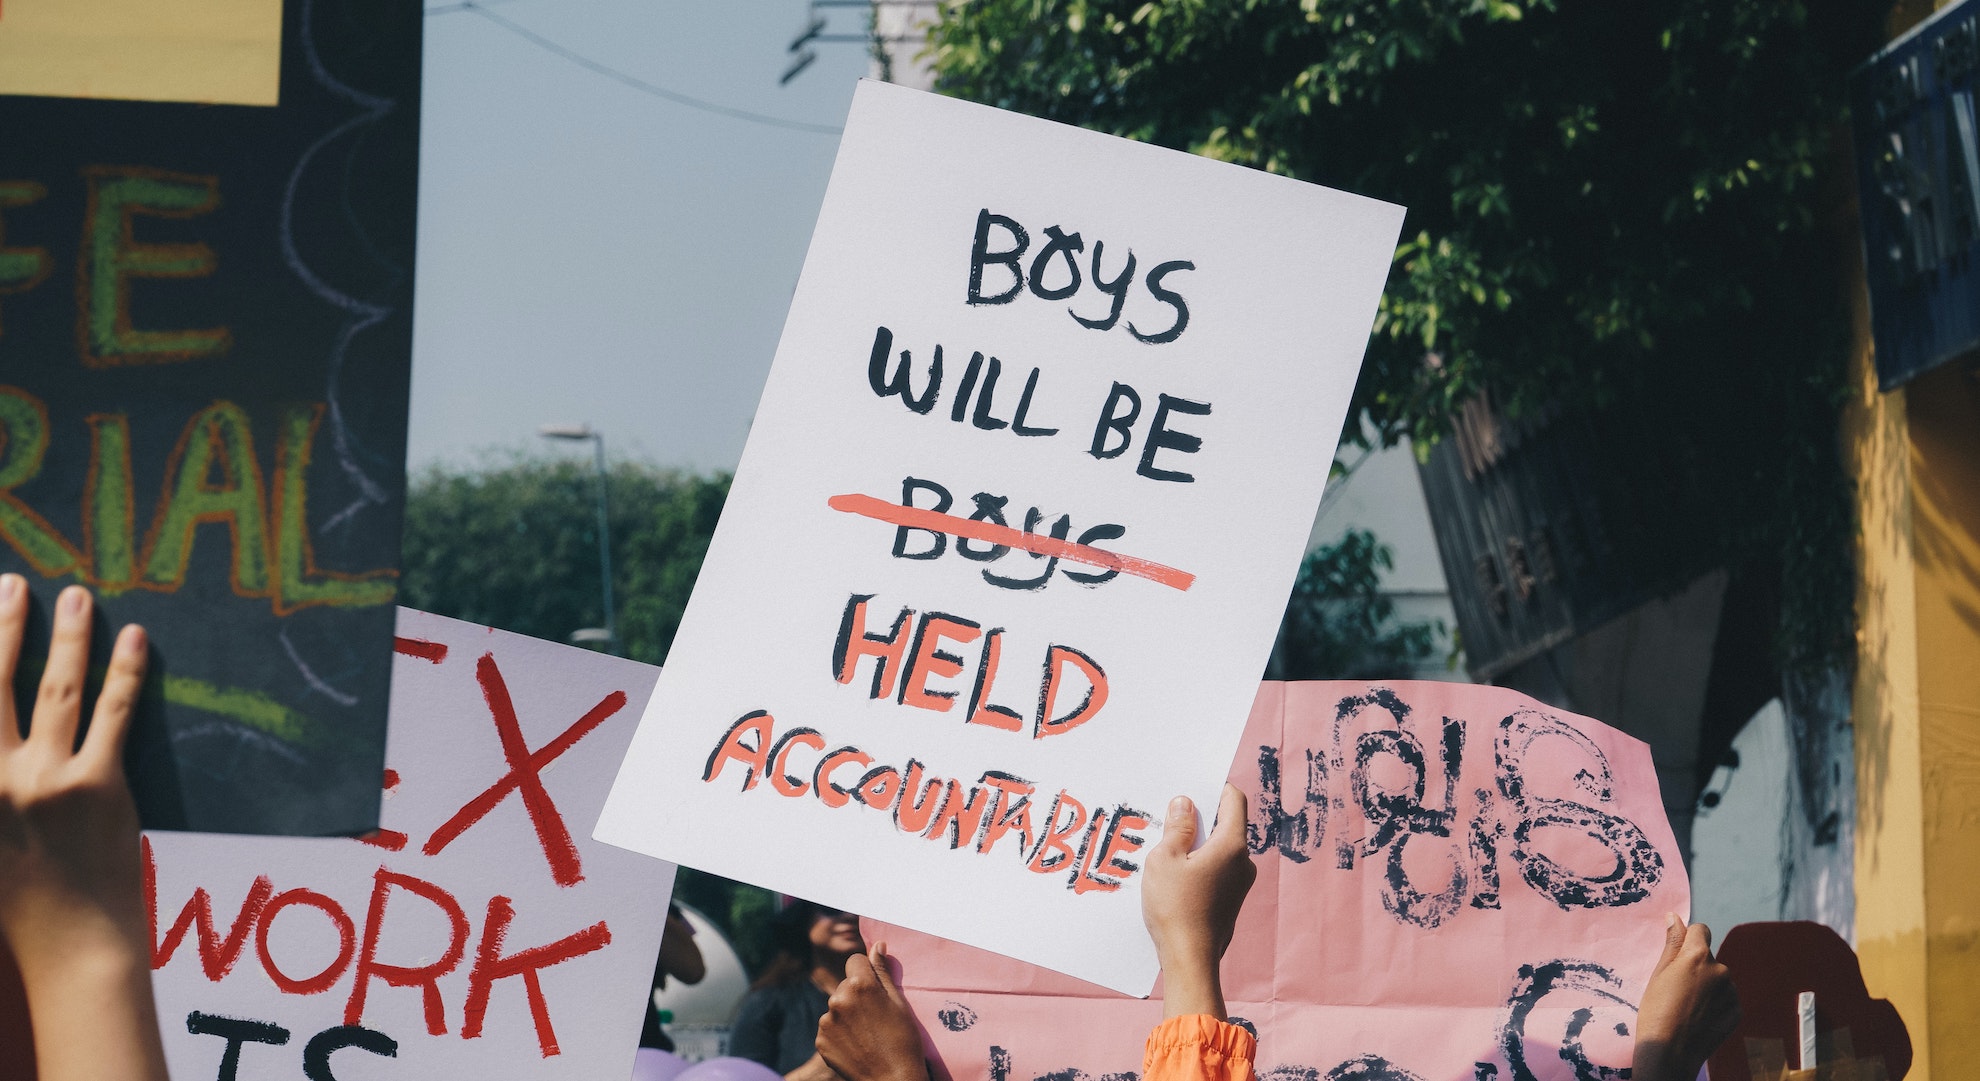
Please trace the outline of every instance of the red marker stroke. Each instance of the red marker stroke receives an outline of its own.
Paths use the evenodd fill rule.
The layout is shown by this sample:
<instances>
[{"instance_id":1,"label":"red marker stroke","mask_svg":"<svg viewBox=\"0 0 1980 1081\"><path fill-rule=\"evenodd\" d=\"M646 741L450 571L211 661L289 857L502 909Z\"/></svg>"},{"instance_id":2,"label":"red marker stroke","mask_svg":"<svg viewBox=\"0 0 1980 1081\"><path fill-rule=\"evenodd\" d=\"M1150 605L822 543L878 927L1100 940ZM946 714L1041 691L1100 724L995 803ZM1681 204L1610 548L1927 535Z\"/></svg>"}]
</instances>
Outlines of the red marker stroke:
<instances>
[{"instance_id":1,"label":"red marker stroke","mask_svg":"<svg viewBox=\"0 0 1980 1081\"><path fill-rule=\"evenodd\" d=\"M1185 592L1195 583L1194 574L1155 562L1049 536L1025 532L1006 526L963 518L945 513L897 504L863 494L844 494L831 497L827 504L835 510L860 515L892 525L940 533L1008 547L1137 576Z\"/></svg>"}]
</instances>

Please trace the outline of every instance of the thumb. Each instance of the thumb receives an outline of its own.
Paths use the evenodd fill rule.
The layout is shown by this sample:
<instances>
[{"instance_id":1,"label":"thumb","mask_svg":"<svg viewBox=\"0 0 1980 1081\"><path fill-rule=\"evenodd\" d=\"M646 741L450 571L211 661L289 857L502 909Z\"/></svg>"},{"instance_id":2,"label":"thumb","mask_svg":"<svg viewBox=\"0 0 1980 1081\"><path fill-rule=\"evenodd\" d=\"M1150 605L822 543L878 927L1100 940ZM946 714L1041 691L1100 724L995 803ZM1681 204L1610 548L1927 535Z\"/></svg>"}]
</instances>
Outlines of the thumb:
<instances>
[{"instance_id":1,"label":"thumb","mask_svg":"<svg viewBox=\"0 0 1980 1081\"><path fill-rule=\"evenodd\" d=\"M1170 801L1165 819L1163 835L1156 848L1168 855L1177 857L1186 856L1194 849L1197 830L1196 815L1193 803L1188 797L1179 795Z\"/></svg>"},{"instance_id":2,"label":"thumb","mask_svg":"<svg viewBox=\"0 0 1980 1081\"><path fill-rule=\"evenodd\" d=\"M879 966L870 962L867 955L855 952L846 959L844 978L844 983L853 983L863 975L873 975L878 971L882 971Z\"/></svg>"},{"instance_id":3,"label":"thumb","mask_svg":"<svg viewBox=\"0 0 1980 1081\"><path fill-rule=\"evenodd\" d=\"M876 981L889 998L903 998L891 974L888 962L889 958L884 941L873 943L868 955Z\"/></svg>"},{"instance_id":4,"label":"thumb","mask_svg":"<svg viewBox=\"0 0 1980 1081\"><path fill-rule=\"evenodd\" d=\"M1216 823L1206 843L1206 847L1219 846L1243 848L1245 844L1245 831L1247 823L1247 800L1243 792L1234 785L1227 782L1221 793Z\"/></svg>"},{"instance_id":5,"label":"thumb","mask_svg":"<svg viewBox=\"0 0 1980 1081\"><path fill-rule=\"evenodd\" d=\"M1687 936L1687 927L1683 920L1674 913L1667 913L1667 927L1664 946L1654 971L1661 971L1675 959L1683 946Z\"/></svg>"}]
</instances>

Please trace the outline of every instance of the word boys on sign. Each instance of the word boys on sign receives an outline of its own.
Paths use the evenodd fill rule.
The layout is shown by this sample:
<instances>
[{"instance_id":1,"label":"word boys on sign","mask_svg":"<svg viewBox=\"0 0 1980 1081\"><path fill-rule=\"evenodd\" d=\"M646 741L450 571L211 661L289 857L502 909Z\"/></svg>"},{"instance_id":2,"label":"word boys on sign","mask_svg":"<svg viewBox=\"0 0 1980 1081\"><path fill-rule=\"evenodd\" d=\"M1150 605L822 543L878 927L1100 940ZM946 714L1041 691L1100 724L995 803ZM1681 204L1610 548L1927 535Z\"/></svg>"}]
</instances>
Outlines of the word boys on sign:
<instances>
[{"instance_id":1,"label":"word boys on sign","mask_svg":"<svg viewBox=\"0 0 1980 1081\"><path fill-rule=\"evenodd\" d=\"M266 838L152 832L145 839L146 898L152 915L154 983L171 1076L189 1081L305 1076L311 1078L623 1077L630 1070L674 874L673 866L595 843L584 837L653 682L650 666L400 609L381 829L363 839Z\"/></svg>"},{"instance_id":2,"label":"word boys on sign","mask_svg":"<svg viewBox=\"0 0 1980 1081\"><path fill-rule=\"evenodd\" d=\"M1213 808L1309 532L1402 217L1400 208L1242 168L870 81L859 88L801 280L733 489L669 660L598 825L599 839L1009 954L1130 993L1146 994L1158 969L1138 916L1138 867L1168 798L1182 792Z\"/></svg>"}]
</instances>

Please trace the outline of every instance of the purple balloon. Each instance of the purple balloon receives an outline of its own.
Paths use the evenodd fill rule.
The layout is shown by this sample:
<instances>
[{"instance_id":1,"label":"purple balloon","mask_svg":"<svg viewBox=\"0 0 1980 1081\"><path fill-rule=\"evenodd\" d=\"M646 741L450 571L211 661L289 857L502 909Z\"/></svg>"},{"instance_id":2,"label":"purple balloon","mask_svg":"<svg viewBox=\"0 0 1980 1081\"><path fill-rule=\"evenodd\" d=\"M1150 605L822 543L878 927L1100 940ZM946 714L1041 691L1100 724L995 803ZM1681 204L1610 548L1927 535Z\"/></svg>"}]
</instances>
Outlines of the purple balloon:
<instances>
[{"instance_id":1,"label":"purple balloon","mask_svg":"<svg viewBox=\"0 0 1980 1081\"><path fill-rule=\"evenodd\" d=\"M771 1069L751 1060L733 1057L724 1057L707 1060L696 1064L681 1072L673 1081L781 1081L781 1076Z\"/></svg>"},{"instance_id":2,"label":"purple balloon","mask_svg":"<svg viewBox=\"0 0 1980 1081\"><path fill-rule=\"evenodd\" d=\"M637 1049L632 1071L632 1081L673 1081L690 1067L690 1063L671 1052L655 1048L642 1047Z\"/></svg>"}]
</instances>

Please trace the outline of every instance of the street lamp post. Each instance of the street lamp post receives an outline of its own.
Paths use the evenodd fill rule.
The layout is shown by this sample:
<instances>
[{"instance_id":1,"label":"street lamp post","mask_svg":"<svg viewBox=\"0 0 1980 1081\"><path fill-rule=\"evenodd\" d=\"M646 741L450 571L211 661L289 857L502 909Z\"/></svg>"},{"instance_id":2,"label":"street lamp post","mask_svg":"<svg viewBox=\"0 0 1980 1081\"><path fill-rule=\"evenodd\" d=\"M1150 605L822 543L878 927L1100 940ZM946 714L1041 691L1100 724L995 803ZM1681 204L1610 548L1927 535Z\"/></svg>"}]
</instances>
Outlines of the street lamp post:
<instances>
[{"instance_id":1,"label":"street lamp post","mask_svg":"<svg viewBox=\"0 0 1980 1081\"><path fill-rule=\"evenodd\" d=\"M589 441L594 445L597 480L597 509L604 625L602 629L607 651L616 655L620 653L613 594L609 531L608 481L602 433L584 424L575 426L546 425L539 428L539 435L552 439L571 441ZM573 633L570 640L577 642L598 640L593 628L585 628Z\"/></svg>"}]
</instances>

